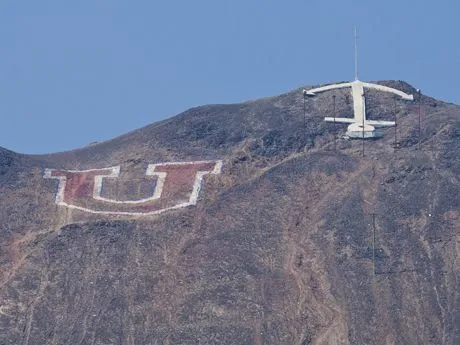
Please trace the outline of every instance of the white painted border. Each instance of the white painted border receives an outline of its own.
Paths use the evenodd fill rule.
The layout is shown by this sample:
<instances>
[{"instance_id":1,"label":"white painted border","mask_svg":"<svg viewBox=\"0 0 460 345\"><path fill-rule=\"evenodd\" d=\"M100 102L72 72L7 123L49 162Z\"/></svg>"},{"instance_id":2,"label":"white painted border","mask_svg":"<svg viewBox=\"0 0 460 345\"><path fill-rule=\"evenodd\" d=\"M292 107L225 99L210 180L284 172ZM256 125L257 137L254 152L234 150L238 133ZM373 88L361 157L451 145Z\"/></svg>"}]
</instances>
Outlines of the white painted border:
<instances>
[{"instance_id":1,"label":"white painted border","mask_svg":"<svg viewBox=\"0 0 460 345\"><path fill-rule=\"evenodd\" d=\"M69 204L64 201L64 194L67 178L64 176L52 176L52 171L83 172L87 172L107 170L111 170L110 175L99 175L95 176L95 185L93 193L93 198L97 189L100 197L100 192L102 188L102 179L100 179L100 186L96 187L97 177L115 177L119 175L120 167L118 166L106 168L83 170L46 169L43 177L47 179L55 179L59 180L58 190L55 201L57 205L63 206L94 214L115 215L143 216L159 214L169 210L177 209L197 204L198 198L204 176L208 174L212 174L216 175L221 173L223 164L222 160L207 160L202 161L176 162L169 162L154 164L149 164L146 173L147 176L155 175L159 176L155 190L154 196L148 200L159 199L161 196L164 180L166 173L160 172L154 172L156 167L162 165L179 165L211 163L215 163L213 171L197 171L194 182L192 192L188 201L177 205L146 213L136 212L98 211L89 209L82 207ZM137 201L133 202L120 202L128 204L137 203ZM159 180L162 180L159 185Z\"/></svg>"},{"instance_id":2,"label":"white painted border","mask_svg":"<svg viewBox=\"0 0 460 345\"><path fill-rule=\"evenodd\" d=\"M93 199L110 203L121 204L139 204L159 199L161 196L166 175L166 173L162 172L153 172L154 168L151 172L148 167L147 169L146 176L158 176L154 192L152 197L136 200L129 200L121 201L102 197L101 195L103 184L103 179L106 177L111 178L115 178L119 176L120 172L120 166L115 167L110 175L99 175L95 176L94 182Z\"/></svg>"}]
</instances>

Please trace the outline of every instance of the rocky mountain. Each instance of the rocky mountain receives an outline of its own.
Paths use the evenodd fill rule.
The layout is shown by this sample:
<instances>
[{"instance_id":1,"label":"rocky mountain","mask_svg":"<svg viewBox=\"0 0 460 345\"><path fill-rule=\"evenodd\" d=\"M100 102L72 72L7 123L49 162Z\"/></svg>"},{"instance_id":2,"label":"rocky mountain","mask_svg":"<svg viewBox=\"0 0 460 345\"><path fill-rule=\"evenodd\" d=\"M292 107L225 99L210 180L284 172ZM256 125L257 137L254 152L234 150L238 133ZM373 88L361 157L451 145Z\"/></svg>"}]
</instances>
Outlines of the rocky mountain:
<instances>
[{"instance_id":1,"label":"rocky mountain","mask_svg":"<svg viewBox=\"0 0 460 345\"><path fill-rule=\"evenodd\" d=\"M46 345L57 344L189 345L203 344L253 345L460 344L460 107L419 94L412 86L400 81L378 82L415 95L412 103L381 91L366 92L367 113L381 119L397 119L397 127L385 129L377 140L350 140L343 136L347 126L323 122L325 116L351 117L353 104L349 89L330 91L305 99L300 89L278 96L238 104L201 106L106 142L69 152L36 156L22 155L0 148L0 344Z\"/></svg>"}]
</instances>

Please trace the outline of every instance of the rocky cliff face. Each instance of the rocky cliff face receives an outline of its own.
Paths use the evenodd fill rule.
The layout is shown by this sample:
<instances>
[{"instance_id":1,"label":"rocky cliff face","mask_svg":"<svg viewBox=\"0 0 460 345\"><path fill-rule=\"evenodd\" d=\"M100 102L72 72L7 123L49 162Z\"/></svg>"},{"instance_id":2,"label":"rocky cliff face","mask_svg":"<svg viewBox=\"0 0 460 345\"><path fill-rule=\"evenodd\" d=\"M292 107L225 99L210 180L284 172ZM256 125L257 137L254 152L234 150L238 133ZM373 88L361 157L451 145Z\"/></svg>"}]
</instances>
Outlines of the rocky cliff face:
<instances>
[{"instance_id":1,"label":"rocky cliff face","mask_svg":"<svg viewBox=\"0 0 460 345\"><path fill-rule=\"evenodd\" d=\"M323 122L324 116L351 116L353 104L348 90L331 91L306 100L304 117L304 99L300 89L279 96L234 105L211 105L191 109L175 117L100 144L70 152L26 157L0 148L0 344L165 344L233 344L237 345L322 344L444 344L460 344L460 108L419 94L411 104L380 92L368 92L367 107L370 114L389 119L396 113L398 121L395 146L394 128L384 130L382 139L366 141L362 156L362 141L342 138L347 126ZM413 94L416 90L402 82L380 82ZM206 161L208 165L195 168L162 163Z\"/></svg>"}]
</instances>

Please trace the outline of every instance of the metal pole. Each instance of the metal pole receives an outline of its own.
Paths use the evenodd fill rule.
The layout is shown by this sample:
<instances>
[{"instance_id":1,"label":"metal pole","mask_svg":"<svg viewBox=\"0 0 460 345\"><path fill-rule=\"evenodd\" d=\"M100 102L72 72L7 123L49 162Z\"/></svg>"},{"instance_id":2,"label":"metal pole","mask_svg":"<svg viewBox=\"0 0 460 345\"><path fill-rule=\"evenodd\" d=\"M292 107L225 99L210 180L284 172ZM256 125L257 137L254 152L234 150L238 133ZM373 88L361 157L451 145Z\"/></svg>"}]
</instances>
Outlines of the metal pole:
<instances>
[{"instance_id":1,"label":"metal pole","mask_svg":"<svg viewBox=\"0 0 460 345\"><path fill-rule=\"evenodd\" d=\"M354 34L355 52L355 80L358 80L359 76L358 67L358 43L357 28L355 25L354 30Z\"/></svg>"},{"instance_id":2,"label":"metal pole","mask_svg":"<svg viewBox=\"0 0 460 345\"><path fill-rule=\"evenodd\" d=\"M376 274L375 256L375 250L376 234L375 236L376 228L375 217L375 213L372 214L373 220L373 240L372 244L373 258L373 273L374 279Z\"/></svg>"},{"instance_id":3,"label":"metal pole","mask_svg":"<svg viewBox=\"0 0 460 345\"><path fill-rule=\"evenodd\" d=\"M394 139L394 152L396 152L398 144L397 143L397 117L396 104L396 100L394 99L393 98L394 102L394 110L395 122Z\"/></svg>"},{"instance_id":4,"label":"metal pole","mask_svg":"<svg viewBox=\"0 0 460 345\"><path fill-rule=\"evenodd\" d=\"M306 143L306 93L304 90L303 97L303 143L305 149Z\"/></svg>"},{"instance_id":5,"label":"metal pole","mask_svg":"<svg viewBox=\"0 0 460 345\"><path fill-rule=\"evenodd\" d=\"M364 150L365 142L364 144L365 139L364 126L365 126L364 117L363 115L362 126L362 155L364 158L365 154Z\"/></svg>"},{"instance_id":6,"label":"metal pole","mask_svg":"<svg viewBox=\"0 0 460 345\"><path fill-rule=\"evenodd\" d=\"M419 104L418 125L418 138L418 149L420 152L421 148L421 105Z\"/></svg>"},{"instance_id":7,"label":"metal pole","mask_svg":"<svg viewBox=\"0 0 460 345\"><path fill-rule=\"evenodd\" d=\"M334 93L333 98L333 106L334 124L334 152L336 152L337 146L337 141L336 124L336 96Z\"/></svg>"}]
</instances>

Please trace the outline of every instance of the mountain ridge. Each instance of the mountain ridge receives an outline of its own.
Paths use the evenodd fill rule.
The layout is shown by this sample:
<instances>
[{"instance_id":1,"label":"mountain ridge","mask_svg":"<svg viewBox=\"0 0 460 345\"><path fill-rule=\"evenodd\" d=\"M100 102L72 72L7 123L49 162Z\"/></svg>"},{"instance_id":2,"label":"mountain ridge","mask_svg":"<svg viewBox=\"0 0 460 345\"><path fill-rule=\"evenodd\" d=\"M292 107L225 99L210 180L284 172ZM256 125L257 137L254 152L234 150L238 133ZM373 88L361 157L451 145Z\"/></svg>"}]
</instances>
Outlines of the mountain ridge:
<instances>
[{"instance_id":1,"label":"mountain ridge","mask_svg":"<svg viewBox=\"0 0 460 345\"><path fill-rule=\"evenodd\" d=\"M136 134L139 131L150 129L165 125L179 117L186 116L191 113L198 112L211 108L229 107L236 106L242 106L255 103L262 103L286 97L295 94L300 95L302 90L305 89L315 88L332 84L334 84L334 82L329 83L305 86L299 87L279 95L269 96L257 99L252 99L237 103L209 104L190 108L174 116L155 122L121 135L102 142L97 142L94 144L71 150L59 152L51 153L37 154L15 153L19 155L29 156L38 158L53 155L59 155L81 150L85 150L93 146L103 145L111 142L115 140L119 140L128 136ZM416 94L418 90L408 83L403 81L385 80L380 81L372 81L370 82L392 87L396 87L407 93L411 93ZM438 101L431 97L422 94L422 96L425 102L434 101L434 103L442 105L457 105L442 101ZM4 150L8 150L7 148L3 148Z\"/></svg>"}]
</instances>

